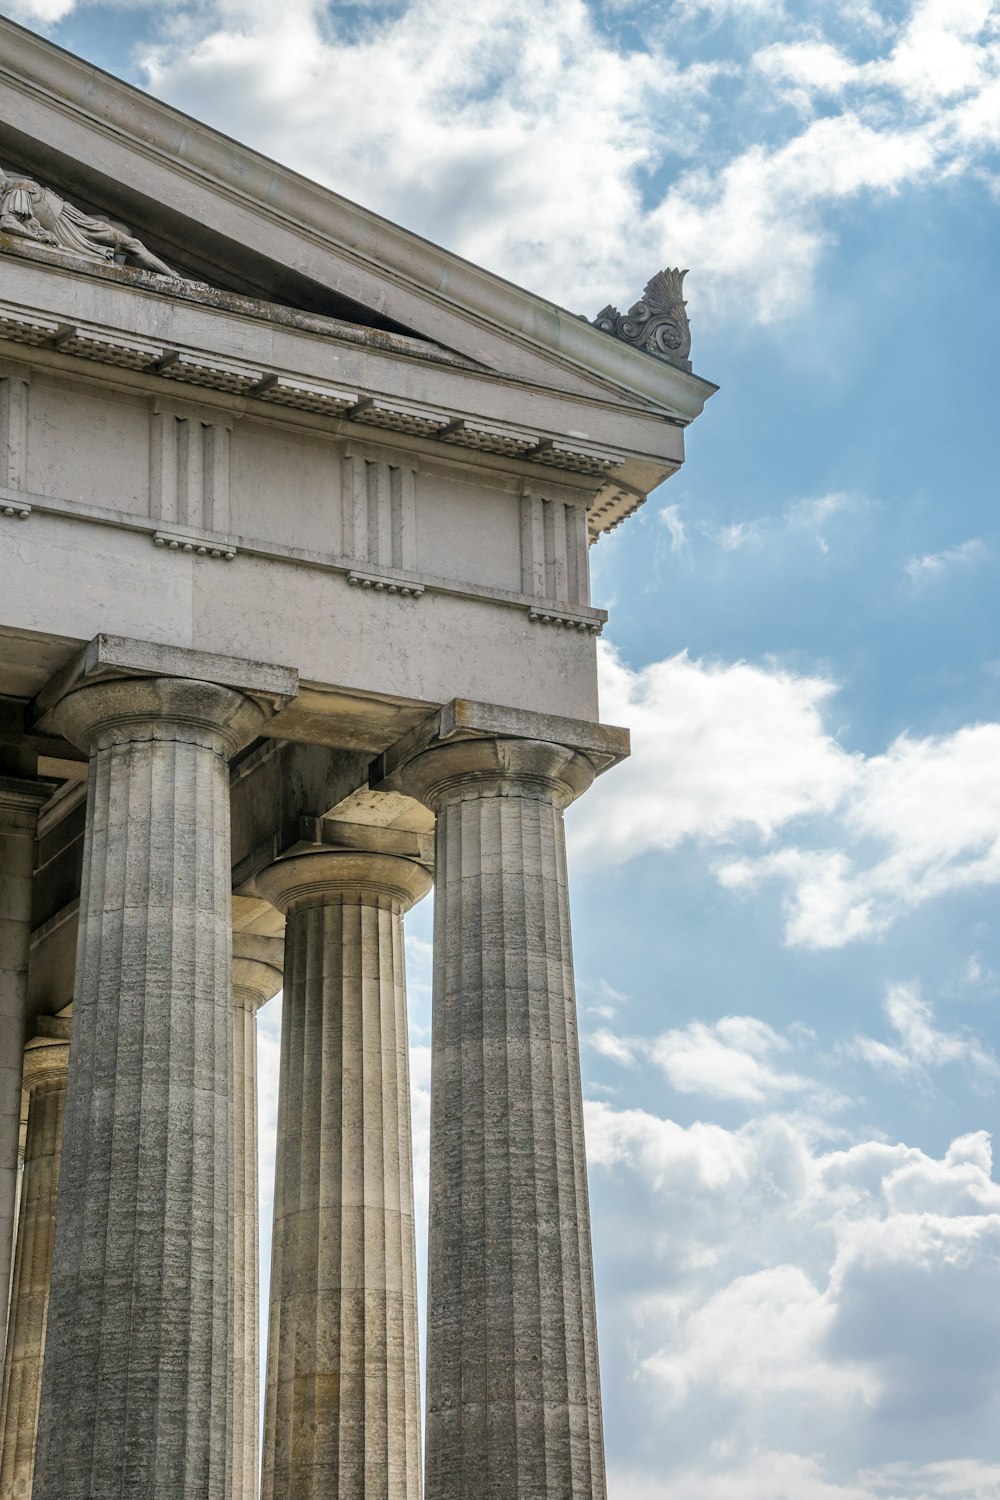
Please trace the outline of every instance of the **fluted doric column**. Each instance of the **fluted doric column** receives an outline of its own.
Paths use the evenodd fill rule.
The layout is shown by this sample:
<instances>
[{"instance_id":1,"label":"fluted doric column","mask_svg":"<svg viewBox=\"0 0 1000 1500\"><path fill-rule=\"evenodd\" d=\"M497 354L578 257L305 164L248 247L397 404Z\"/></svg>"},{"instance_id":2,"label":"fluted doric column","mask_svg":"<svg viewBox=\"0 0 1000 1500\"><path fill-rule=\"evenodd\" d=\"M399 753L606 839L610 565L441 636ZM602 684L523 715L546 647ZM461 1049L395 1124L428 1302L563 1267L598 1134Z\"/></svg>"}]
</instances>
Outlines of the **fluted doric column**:
<instances>
[{"instance_id":1,"label":"fluted doric column","mask_svg":"<svg viewBox=\"0 0 1000 1500\"><path fill-rule=\"evenodd\" d=\"M72 690L53 711L57 727L91 755L74 1001L72 1063L68 1089L33 1500L229 1500L233 1360L231 1182L232 1114L231 894L228 760L264 724L264 710L242 693L206 682L163 677L99 682Z\"/></svg>"},{"instance_id":2,"label":"fluted doric column","mask_svg":"<svg viewBox=\"0 0 1000 1500\"><path fill-rule=\"evenodd\" d=\"M257 1092L257 1011L282 988L282 938L233 933L233 1088L234 1110L233 1153L234 1354L231 1500L258 1500L258 1482L260 1347L259 1330L259 1182Z\"/></svg>"},{"instance_id":3,"label":"fluted doric column","mask_svg":"<svg viewBox=\"0 0 1000 1500\"><path fill-rule=\"evenodd\" d=\"M52 793L53 787L26 779L0 776L0 1348L6 1328L16 1206L22 1084L21 1073L25 1034L35 832L39 810Z\"/></svg>"},{"instance_id":4,"label":"fluted doric column","mask_svg":"<svg viewBox=\"0 0 1000 1500\"><path fill-rule=\"evenodd\" d=\"M39 1018L39 1034L26 1046L22 1081L29 1098L21 1197L0 1411L0 1500L31 1500L36 1438L56 1211L56 1205L69 1058L70 1018L61 1016Z\"/></svg>"},{"instance_id":5,"label":"fluted doric column","mask_svg":"<svg viewBox=\"0 0 1000 1500\"><path fill-rule=\"evenodd\" d=\"M282 860L257 877L258 889L286 913L284 997L262 1483L262 1500L420 1500L420 1436L411 1139L402 914L430 888L430 876L416 861L378 853L324 852Z\"/></svg>"},{"instance_id":6,"label":"fluted doric column","mask_svg":"<svg viewBox=\"0 0 1000 1500\"><path fill-rule=\"evenodd\" d=\"M587 1183L562 809L593 780L594 767L584 755L551 743L487 738L440 745L408 762L396 783L437 813L432 1078L425 1500L602 1500L606 1493Z\"/></svg>"}]
</instances>

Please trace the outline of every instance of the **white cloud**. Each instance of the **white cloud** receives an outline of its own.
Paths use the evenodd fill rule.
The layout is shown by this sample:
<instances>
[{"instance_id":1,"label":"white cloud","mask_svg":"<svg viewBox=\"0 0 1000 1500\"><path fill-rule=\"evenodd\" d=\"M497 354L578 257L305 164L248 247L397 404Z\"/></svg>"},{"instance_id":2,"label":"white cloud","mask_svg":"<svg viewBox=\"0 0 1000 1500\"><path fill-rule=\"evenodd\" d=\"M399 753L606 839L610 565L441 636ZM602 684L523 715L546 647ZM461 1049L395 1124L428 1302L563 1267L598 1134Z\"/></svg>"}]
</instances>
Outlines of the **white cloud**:
<instances>
[{"instance_id":1,"label":"white cloud","mask_svg":"<svg viewBox=\"0 0 1000 1500\"><path fill-rule=\"evenodd\" d=\"M586 1040L588 1045L601 1056L622 1066L636 1067L635 1051L627 1039L619 1037L606 1026L586 1035Z\"/></svg>"},{"instance_id":2,"label":"white cloud","mask_svg":"<svg viewBox=\"0 0 1000 1500\"><path fill-rule=\"evenodd\" d=\"M417 1023L416 1016L429 1015L431 1000L433 969L433 945L430 940L413 933L407 924L405 928L405 960L411 1042L417 1042L429 1039L429 1031Z\"/></svg>"},{"instance_id":3,"label":"white cloud","mask_svg":"<svg viewBox=\"0 0 1000 1500\"><path fill-rule=\"evenodd\" d=\"M781 1393L822 1397L835 1401L847 1401L855 1396L874 1401L879 1389L871 1372L864 1364L826 1359L823 1351L837 1316L836 1301L819 1290L798 1266L783 1264L734 1278L715 1294L680 1313L681 1338L644 1359L641 1368L660 1384L670 1405L680 1405L695 1385L715 1384L722 1392L736 1393L757 1403Z\"/></svg>"},{"instance_id":4,"label":"white cloud","mask_svg":"<svg viewBox=\"0 0 1000 1500\"><path fill-rule=\"evenodd\" d=\"M610 297L633 299L663 257L641 205L641 176L655 170L664 152L689 152L701 134L700 108L721 65L698 62L684 69L655 41L635 51L615 44L579 0L494 0L460 10L427 0L371 11L359 27L314 0L296 0L280 8L217 0L169 24L164 41L145 50L144 63L152 90L375 210L559 301L594 314Z\"/></svg>"},{"instance_id":5,"label":"white cloud","mask_svg":"<svg viewBox=\"0 0 1000 1500\"><path fill-rule=\"evenodd\" d=\"M850 754L826 728L823 714L836 688L828 679L795 674L777 666L693 661L684 653L634 671L605 643L600 656L603 719L632 726L632 758L597 784L570 820L571 842L580 862L619 863L653 849L668 849L688 838L721 847L713 867L720 883L737 893L751 893L772 879L784 888L785 938L791 946L830 948L882 934L905 913L946 894L1000 881L1000 724L967 725L949 734L919 738L901 734L881 756ZM793 827L810 836L807 843L792 841Z\"/></svg>"},{"instance_id":6,"label":"white cloud","mask_svg":"<svg viewBox=\"0 0 1000 1500\"><path fill-rule=\"evenodd\" d=\"M651 1039L621 1036L606 1025L584 1035L585 1044L604 1059L631 1070L648 1057L678 1092L759 1106L790 1096L809 1096L810 1101L829 1111L842 1101L811 1078L782 1068L777 1064L793 1050L792 1034L798 1042L813 1040L806 1028L795 1028L785 1037L756 1017L729 1014L715 1023L691 1022L686 1027L668 1030Z\"/></svg>"},{"instance_id":7,"label":"white cloud","mask_svg":"<svg viewBox=\"0 0 1000 1500\"><path fill-rule=\"evenodd\" d=\"M647 1460L614 1475L612 1494L734 1500L801 1500L805 1496L875 1500L996 1499L993 1438L1000 1359L1000 1185L993 1180L989 1137L982 1131L958 1138L941 1158L906 1145L867 1140L830 1150L803 1124L767 1116L732 1132L700 1122L685 1129L644 1111L587 1103L588 1140L604 1219L618 1207L625 1238L606 1226L600 1248L616 1291L604 1318L605 1358L626 1381L637 1437ZM628 1184L634 1175L648 1196L638 1206ZM661 1437L640 1440L648 1422Z\"/></svg>"},{"instance_id":8,"label":"white cloud","mask_svg":"<svg viewBox=\"0 0 1000 1500\"><path fill-rule=\"evenodd\" d=\"M840 96L856 75L856 67L838 48L827 42L814 40L789 43L773 43L759 50L752 59L753 66L779 94L804 111L811 109L816 95Z\"/></svg>"},{"instance_id":9,"label":"white cloud","mask_svg":"<svg viewBox=\"0 0 1000 1500\"><path fill-rule=\"evenodd\" d=\"M821 256L834 239L840 205L862 197L872 201L961 172L981 173L985 155L1000 138L1000 50L989 0L916 0L897 19L860 0L847 0L802 19L778 0L690 0L665 12L643 8L640 45L614 39L597 7L580 0L485 0L470 10L422 0L390 6L328 7L319 0L293 0L277 9L240 0L204 0L161 10L157 42L140 53L147 81L154 92L374 209L568 306L593 313L609 299L627 305L659 264L690 264L698 315L770 322L801 309ZM50 24L74 10L72 0L17 0L20 16ZM705 142L719 107L740 113L727 156ZM701 61L678 65L679 40L698 39ZM772 106L789 99L805 118L784 120ZM611 5L622 17L641 13L626 0ZM669 172L674 185L650 190ZM717 26L735 16L740 28Z\"/></svg>"},{"instance_id":10,"label":"white cloud","mask_svg":"<svg viewBox=\"0 0 1000 1500\"><path fill-rule=\"evenodd\" d=\"M746 1152L739 1138L723 1128L710 1124L697 1124L687 1129L640 1109L614 1110L604 1101L585 1102L588 1162L592 1166L613 1167L622 1163L638 1171L653 1189L671 1191L709 1190L716 1193L747 1174Z\"/></svg>"},{"instance_id":11,"label":"white cloud","mask_svg":"<svg viewBox=\"0 0 1000 1500\"><path fill-rule=\"evenodd\" d=\"M846 491L834 491L821 496L806 498L792 503L785 509L786 524L791 528L819 532L827 521L836 515L856 510L864 503L856 496Z\"/></svg>"},{"instance_id":12,"label":"white cloud","mask_svg":"<svg viewBox=\"0 0 1000 1500\"><path fill-rule=\"evenodd\" d=\"M825 869L804 855L789 898L789 939L810 946L836 946L856 935L874 935L887 929L903 912L948 893L1000 881L1000 783L994 772L1000 750L1000 724L966 726L952 734L918 740L901 735L884 755L865 761L843 813L844 833L859 845L869 844L884 851L872 864L844 858L831 878L831 856ZM818 904L818 918L811 908Z\"/></svg>"},{"instance_id":13,"label":"white cloud","mask_svg":"<svg viewBox=\"0 0 1000 1500\"><path fill-rule=\"evenodd\" d=\"M997 982L1000 978L1000 974L983 961L982 956L978 953L972 953L966 963L961 974L960 985L975 990L980 990L990 994L997 993Z\"/></svg>"},{"instance_id":14,"label":"white cloud","mask_svg":"<svg viewBox=\"0 0 1000 1500\"><path fill-rule=\"evenodd\" d=\"M825 1477L821 1463L804 1455L777 1451L760 1451L749 1454L737 1467L706 1473L703 1464L671 1476L670 1500L1000 1500L1000 1464L970 1460L958 1460L929 1464L903 1462L887 1464L876 1470L864 1469L856 1478L840 1483ZM609 1471L609 1500L665 1500L661 1478L630 1470Z\"/></svg>"},{"instance_id":15,"label":"white cloud","mask_svg":"<svg viewBox=\"0 0 1000 1500\"><path fill-rule=\"evenodd\" d=\"M897 1045L890 1045L868 1036L857 1036L854 1044L856 1051L873 1066L904 1078L949 1064L961 1062L989 1077L1000 1077L1000 1066L994 1056L972 1034L965 1031L944 1031L935 1027L933 1007L924 1000L915 984L894 984L889 987L885 1002L885 1013L898 1038Z\"/></svg>"},{"instance_id":16,"label":"white cloud","mask_svg":"<svg viewBox=\"0 0 1000 1500\"><path fill-rule=\"evenodd\" d=\"M989 36L991 17L995 25L996 13L990 0L919 0L891 55L883 62L870 63L868 73L878 81L895 88L904 99L925 107L940 101L967 96L986 87L995 74L997 59L995 46L996 32Z\"/></svg>"},{"instance_id":17,"label":"white cloud","mask_svg":"<svg viewBox=\"0 0 1000 1500\"><path fill-rule=\"evenodd\" d=\"M428 1217L431 1051L430 1046L410 1046L410 1079L414 1174L415 1220L422 1240Z\"/></svg>"},{"instance_id":18,"label":"white cloud","mask_svg":"<svg viewBox=\"0 0 1000 1500\"><path fill-rule=\"evenodd\" d=\"M684 653L633 672L609 645L601 645L601 710L604 721L631 725L633 756L622 768L599 780L571 822L574 853L582 860L620 861L653 848L668 848L689 837L726 840L752 832L767 838L805 812L832 811L854 778L852 759L823 730L822 708L835 689L830 681L742 663L718 664L693 661Z\"/></svg>"},{"instance_id":19,"label":"white cloud","mask_svg":"<svg viewBox=\"0 0 1000 1500\"><path fill-rule=\"evenodd\" d=\"M825 217L838 203L862 195L885 195L928 180L940 162L933 128L926 126L890 127L871 125L851 111L811 121L798 136L775 148L756 144L715 172L701 167L679 177L653 215L673 256L702 270L705 297L741 303L745 313L766 324L796 312L808 294L819 256L831 237Z\"/></svg>"},{"instance_id":20,"label":"white cloud","mask_svg":"<svg viewBox=\"0 0 1000 1500\"><path fill-rule=\"evenodd\" d=\"M974 538L940 552L912 557L904 566L904 570L911 583L918 586L937 580L953 570L971 567L987 557L987 548L981 540Z\"/></svg>"},{"instance_id":21,"label":"white cloud","mask_svg":"<svg viewBox=\"0 0 1000 1500\"><path fill-rule=\"evenodd\" d=\"M759 1019L746 1016L727 1016L711 1025L695 1021L682 1029L668 1031L656 1038L649 1048L653 1060L679 1092L761 1104L781 1096L812 1091L813 1081L793 1072L783 1071L775 1066L775 1059L791 1050L789 1041Z\"/></svg>"},{"instance_id":22,"label":"white cloud","mask_svg":"<svg viewBox=\"0 0 1000 1500\"><path fill-rule=\"evenodd\" d=\"M585 1008L588 1015L595 1016L604 1021L610 1021L614 1019L621 1007L629 1003L629 996L612 986L604 978L594 979L585 976L578 982L578 992L587 1002Z\"/></svg>"},{"instance_id":23,"label":"white cloud","mask_svg":"<svg viewBox=\"0 0 1000 1500\"><path fill-rule=\"evenodd\" d=\"M824 533L825 524L836 515L860 509L864 502L850 493L837 491L822 496L806 498L790 503L780 515L768 515L722 523L709 519L697 522L697 532L724 551L735 552L769 546L790 533L808 533L815 538L822 551L826 552L830 549ZM671 510L679 512L679 507L673 506Z\"/></svg>"},{"instance_id":24,"label":"white cloud","mask_svg":"<svg viewBox=\"0 0 1000 1500\"><path fill-rule=\"evenodd\" d=\"M863 26L874 19L866 42L880 35L885 52L857 61L819 33L822 19L801 38L789 42L787 21L780 40L760 47L752 57L748 76L761 90L764 111L782 98L808 117L800 132L774 145L758 141L720 167L695 169L679 178L656 211L666 241L684 262L707 270L709 296L729 305L738 300L763 323L794 312L809 294L815 269L832 236L838 204L861 195L874 200L969 169L1000 140L1000 59L994 11L988 0L918 0L895 26L882 11L857 10L854 19ZM824 116L812 119L817 101L824 106Z\"/></svg>"},{"instance_id":25,"label":"white cloud","mask_svg":"<svg viewBox=\"0 0 1000 1500\"><path fill-rule=\"evenodd\" d=\"M720 21L730 17L745 18L773 16L780 17L784 10L784 0L680 0L677 8L679 12L700 18L709 15L713 21Z\"/></svg>"},{"instance_id":26,"label":"white cloud","mask_svg":"<svg viewBox=\"0 0 1000 1500\"><path fill-rule=\"evenodd\" d=\"M75 8L77 0L7 0L6 11L10 18L23 24L50 27L70 14Z\"/></svg>"},{"instance_id":27,"label":"white cloud","mask_svg":"<svg viewBox=\"0 0 1000 1500\"><path fill-rule=\"evenodd\" d=\"M699 531L709 540L718 546L724 551L735 552L760 545L762 527L760 521L750 520L719 524L708 521L699 523Z\"/></svg>"},{"instance_id":28,"label":"white cloud","mask_svg":"<svg viewBox=\"0 0 1000 1500\"><path fill-rule=\"evenodd\" d=\"M920 1464L904 1462L885 1465L879 1473L863 1473L861 1481L870 1485L877 1500L897 1500L898 1496L926 1496L930 1500L997 1500L1000 1495L1000 1464L958 1459L929 1464Z\"/></svg>"},{"instance_id":29,"label":"white cloud","mask_svg":"<svg viewBox=\"0 0 1000 1500\"><path fill-rule=\"evenodd\" d=\"M669 533L672 552L679 553L686 549L687 543L686 526L680 512L680 507L675 504L668 504L663 507L659 513L661 518Z\"/></svg>"}]
</instances>

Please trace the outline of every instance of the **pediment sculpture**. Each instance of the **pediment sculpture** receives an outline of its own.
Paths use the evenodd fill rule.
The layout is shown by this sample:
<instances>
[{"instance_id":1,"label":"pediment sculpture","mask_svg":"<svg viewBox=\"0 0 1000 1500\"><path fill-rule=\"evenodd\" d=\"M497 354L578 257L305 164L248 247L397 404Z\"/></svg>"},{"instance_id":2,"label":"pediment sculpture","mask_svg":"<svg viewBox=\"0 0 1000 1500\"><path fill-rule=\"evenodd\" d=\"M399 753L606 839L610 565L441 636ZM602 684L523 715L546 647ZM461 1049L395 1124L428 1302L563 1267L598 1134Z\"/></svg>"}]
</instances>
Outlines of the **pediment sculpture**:
<instances>
[{"instance_id":1,"label":"pediment sculpture","mask_svg":"<svg viewBox=\"0 0 1000 1500\"><path fill-rule=\"evenodd\" d=\"M0 168L0 232L95 260L128 265L175 279L179 275L126 230L101 217L86 214L61 198L55 191L26 176L10 175Z\"/></svg>"},{"instance_id":2,"label":"pediment sculpture","mask_svg":"<svg viewBox=\"0 0 1000 1500\"><path fill-rule=\"evenodd\" d=\"M618 308L608 304L593 321L593 326L684 370L690 371L690 330L683 293L683 281L688 271L675 268L659 271L645 287L642 299L633 305L625 316L619 313Z\"/></svg>"}]
</instances>

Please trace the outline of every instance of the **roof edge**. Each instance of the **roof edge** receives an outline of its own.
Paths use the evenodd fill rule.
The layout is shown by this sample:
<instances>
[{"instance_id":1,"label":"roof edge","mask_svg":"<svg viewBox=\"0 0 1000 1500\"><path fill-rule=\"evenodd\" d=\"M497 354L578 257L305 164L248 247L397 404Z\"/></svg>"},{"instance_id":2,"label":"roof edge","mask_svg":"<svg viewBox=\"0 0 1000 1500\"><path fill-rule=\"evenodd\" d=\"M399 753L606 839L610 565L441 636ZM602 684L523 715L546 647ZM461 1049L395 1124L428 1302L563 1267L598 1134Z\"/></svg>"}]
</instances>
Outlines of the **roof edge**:
<instances>
[{"instance_id":1,"label":"roof edge","mask_svg":"<svg viewBox=\"0 0 1000 1500\"><path fill-rule=\"evenodd\" d=\"M493 328L501 328L540 353L608 383L689 423L719 387L619 342L579 316L403 228L167 104L1 15L0 72L16 86L33 88L51 102L85 117L91 126L118 137L261 212L297 226L380 272ZM103 81L99 110L95 98L95 74Z\"/></svg>"}]
</instances>

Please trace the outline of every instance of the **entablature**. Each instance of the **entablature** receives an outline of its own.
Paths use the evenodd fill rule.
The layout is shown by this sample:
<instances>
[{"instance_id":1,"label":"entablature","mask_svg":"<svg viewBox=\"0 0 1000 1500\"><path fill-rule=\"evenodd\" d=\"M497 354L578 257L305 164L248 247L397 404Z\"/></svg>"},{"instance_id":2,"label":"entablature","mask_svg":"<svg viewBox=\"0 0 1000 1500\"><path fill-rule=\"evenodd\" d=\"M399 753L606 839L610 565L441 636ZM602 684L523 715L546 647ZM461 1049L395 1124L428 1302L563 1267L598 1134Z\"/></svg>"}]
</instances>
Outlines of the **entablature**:
<instances>
[{"instance_id":1,"label":"entablature","mask_svg":"<svg viewBox=\"0 0 1000 1500\"><path fill-rule=\"evenodd\" d=\"M645 495L683 463L683 429L689 416L636 404L628 406L539 387L434 351L433 346L368 329L362 341L344 337L346 325L316 316L272 323L269 306L229 298L257 308L258 316L216 307L208 288L189 286L206 300L187 301L162 291L179 283L115 267L106 270L126 280L110 282L11 257L0 312L0 338L19 347L68 355L94 368L126 371L295 412L310 413L465 448L486 459L491 455L601 478L615 477ZM150 296L144 283L159 282L156 296Z\"/></svg>"}]
</instances>

